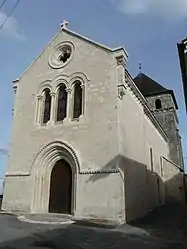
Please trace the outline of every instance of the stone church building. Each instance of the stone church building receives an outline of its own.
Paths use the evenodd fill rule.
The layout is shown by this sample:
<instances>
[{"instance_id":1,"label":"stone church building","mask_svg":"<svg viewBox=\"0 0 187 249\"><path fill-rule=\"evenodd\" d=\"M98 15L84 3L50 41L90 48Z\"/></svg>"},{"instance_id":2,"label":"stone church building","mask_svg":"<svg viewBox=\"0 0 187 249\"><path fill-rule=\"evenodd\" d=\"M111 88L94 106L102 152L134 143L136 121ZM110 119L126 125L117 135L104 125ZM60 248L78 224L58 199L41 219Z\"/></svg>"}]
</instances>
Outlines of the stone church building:
<instances>
[{"instance_id":1,"label":"stone church building","mask_svg":"<svg viewBox=\"0 0 187 249\"><path fill-rule=\"evenodd\" d=\"M69 214L78 219L89 218L112 220L120 222L127 222L144 215L150 210L169 202L183 202L185 198L185 190L183 168L184 168L180 136L178 131L177 104L173 91L165 88L144 74L139 74L134 80L127 69L127 53L123 47L112 49L91 40L69 30L65 23L59 32L48 45L26 70L20 78L13 82L15 95L13 127L10 152L6 174L2 210L9 212L38 213L58 213Z\"/></svg>"}]
</instances>

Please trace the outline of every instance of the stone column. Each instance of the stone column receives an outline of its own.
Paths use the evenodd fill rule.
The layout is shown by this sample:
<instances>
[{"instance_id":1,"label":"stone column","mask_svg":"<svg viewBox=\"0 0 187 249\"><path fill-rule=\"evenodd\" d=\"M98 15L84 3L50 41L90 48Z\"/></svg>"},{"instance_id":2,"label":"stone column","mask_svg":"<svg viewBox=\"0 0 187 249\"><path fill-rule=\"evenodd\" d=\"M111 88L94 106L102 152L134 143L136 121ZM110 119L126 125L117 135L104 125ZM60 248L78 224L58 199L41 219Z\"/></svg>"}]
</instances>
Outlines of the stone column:
<instances>
[{"instance_id":1,"label":"stone column","mask_svg":"<svg viewBox=\"0 0 187 249\"><path fill-rule=\"evenodd\" d=\"M67 96L67 111L66 120L70 120L72 116L72 104L71 106L72 100L71 102L72 97L71 92L72 94L72 89L68 88L66 88Z\"/></svg>"},{"instance_id":2,"label":"stone column","mask_svg":"<svg viewBox=\"0 0 187 249\"><path fill-rule=\"evenodd\" d=\"M82 94L82 112L81 117L84 113L85 103L85 88L83 83L81 84Z\"/></svg>"},{"instance_id":3,"label":"stone column","mask_svg":"<svg viewBox=\"0 0 187 249\"><path fill-rule=\"evenodd\" d=\"M53 92L50 93L51 97L51 108L50 119L50 123L53 124L55 123L55 119L56 109L56 97L55 99L56 94Z\"/></svg>"},{"instance_id":4,"label":"stone column","mask_svg":"<svg viewBox=\"0 0 187 249\"><path fill-rule=\"evenodd\" d=\"M42 120L41 121L42 117L42 97L40 94L37 98L37 103L36 118L36 122L37 124L41 124Z\"/></svg>"}]
</instances>

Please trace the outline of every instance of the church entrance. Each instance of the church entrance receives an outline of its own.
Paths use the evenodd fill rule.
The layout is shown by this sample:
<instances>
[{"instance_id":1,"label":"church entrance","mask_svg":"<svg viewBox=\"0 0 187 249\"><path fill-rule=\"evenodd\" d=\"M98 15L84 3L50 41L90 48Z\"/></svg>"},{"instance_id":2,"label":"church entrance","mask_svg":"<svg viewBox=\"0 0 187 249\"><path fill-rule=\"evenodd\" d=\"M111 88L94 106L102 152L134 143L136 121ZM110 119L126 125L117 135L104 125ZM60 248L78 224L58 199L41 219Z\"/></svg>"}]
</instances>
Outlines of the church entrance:
<instances>
[{"instance_id":1,"label":"church entrance","mask_svg":"<svg viewBox=\"0 0 187 249\"><path fill-rule=\"evenodd\" d=\"M72 189L72 171L70 166L65 160L61 160L57 162L53 168L51 175L50 191L49 202L49 212L52 213L56 213L71 214L71 209Z\"/></svg>"}]
</instances>

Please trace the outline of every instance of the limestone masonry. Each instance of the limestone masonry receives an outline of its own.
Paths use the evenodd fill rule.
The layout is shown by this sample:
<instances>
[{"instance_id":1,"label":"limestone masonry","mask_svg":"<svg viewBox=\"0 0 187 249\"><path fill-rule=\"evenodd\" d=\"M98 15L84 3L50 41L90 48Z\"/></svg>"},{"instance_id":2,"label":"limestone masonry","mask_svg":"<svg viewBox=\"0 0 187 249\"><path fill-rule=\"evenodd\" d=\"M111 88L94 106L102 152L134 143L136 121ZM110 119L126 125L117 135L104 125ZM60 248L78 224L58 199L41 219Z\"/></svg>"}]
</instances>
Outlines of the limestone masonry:
<instances>
[{"instance_id":1,"label":"limestone masonry","mask_svg":"<svg viewBox=\"0 0 187 249\"><path fill-rule=\"evenodd\" d=\"M78 219L89 218L112 220L120 222L127 222L144 215L150 210L166 203L185 201L182 147L178 128L177 105L173 91L165 88L144 74L140 74L133 80L127 69L127 53L123 47L111 49L86 38L67 29L66 21L60 31L18 80L14 81L15 98L13 127L10 154L6 174L2 209L7 212L46 213L67 213Z\"/></svg>"}]
</instances>

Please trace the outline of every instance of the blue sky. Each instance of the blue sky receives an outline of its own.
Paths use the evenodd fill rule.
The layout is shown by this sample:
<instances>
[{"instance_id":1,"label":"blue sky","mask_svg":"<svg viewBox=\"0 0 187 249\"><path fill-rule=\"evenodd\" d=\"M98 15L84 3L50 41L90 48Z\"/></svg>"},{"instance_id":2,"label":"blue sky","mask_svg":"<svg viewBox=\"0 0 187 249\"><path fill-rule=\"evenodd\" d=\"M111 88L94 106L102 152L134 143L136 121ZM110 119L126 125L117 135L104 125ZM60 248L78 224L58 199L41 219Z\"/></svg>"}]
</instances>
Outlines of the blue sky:
<instances>
[{"instance_id":1,"label":"blue sky","mask_svg":"<svg viewBox=\"0 0 187 249\"><path fill-rule=\"evenodd\" d=\"M174 90L179 106L180 131L183 139L184 156L187 156L187 131L186 126L187 118L185 113L183 91L176 44L187 36L186 22L187 16L187 0L181 0L101 0L81 0L77 1L73 0L39 0L25 1L21 0L12 17L0 32L0 88L1 92L0 105L1 120L0 127L0 147L9 148L11 129L13 100L12 81L18 77L51 39L60 28L60 24L64 18L70 22L70 29L111 47L115 47L121 45L125 47L129 55L128 68L133 77L139 72L138 66L138 62L141 61L143 68L143 72L147 74L165 86ZM0 22L2 22L11 9L16 0L8 0L0 13ZM0 156L0 177L4 175L6 162L6 156Z\"/></svg>"}]
</instances>

